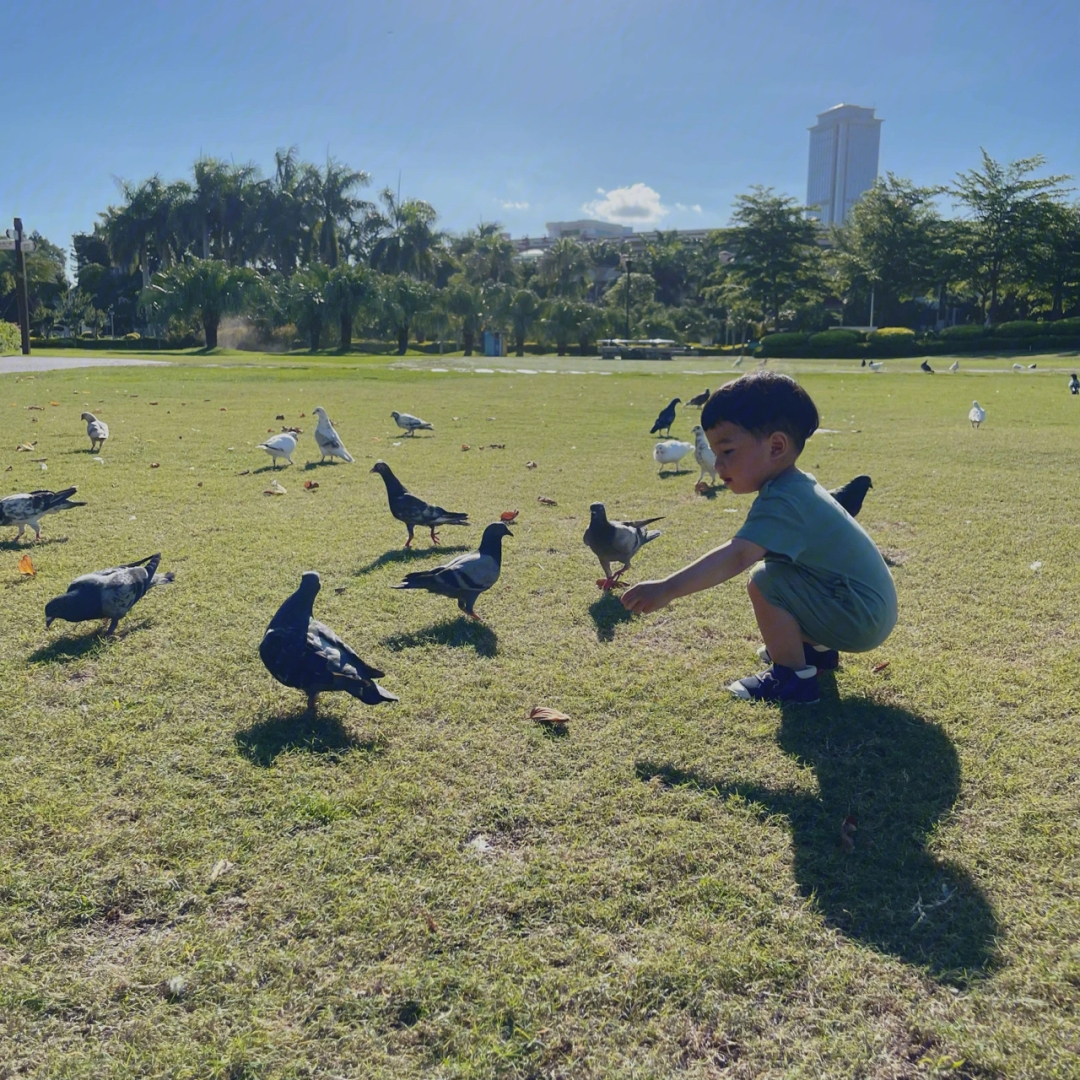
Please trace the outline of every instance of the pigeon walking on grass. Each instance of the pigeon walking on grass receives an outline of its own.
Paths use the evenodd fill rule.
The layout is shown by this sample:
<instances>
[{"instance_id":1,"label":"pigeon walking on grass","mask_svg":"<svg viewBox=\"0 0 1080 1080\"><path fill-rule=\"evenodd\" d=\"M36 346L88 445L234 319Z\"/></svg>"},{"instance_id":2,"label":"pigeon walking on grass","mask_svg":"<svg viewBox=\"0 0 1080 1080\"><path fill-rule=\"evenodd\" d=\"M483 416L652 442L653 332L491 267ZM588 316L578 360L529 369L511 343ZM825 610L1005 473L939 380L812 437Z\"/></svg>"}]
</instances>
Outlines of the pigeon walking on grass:
<instances>
[{"instance_id":1,"label":"pigeon walking on grass","mask_svg":"<svg viewBox=\"0 0 1080 1080\"><path fill-rule=\"evenodd\" d=\"M959 369L960 366L958 358L949 365L948 370L951 373L956 373Z\"/></svg>"},{"instance_id":2,"label":"pigeon walking on grass","mask_svg":"<svg viewBox=\"0 0 1080 1080\"><path fill-rule=\"evenodd\" d=\"M1080 379L1076 373L1072 373L1068 384L1070 392L1073 395L1080 394Z\"/></svg>"},{"instance_id":3,"label":"pigeon walking on grass","mask_svg":"<svg viewBox=\"0 0 1080 1080\"><path fill-rule=\"evenodd\" d=\"M920 365L920 369L925 373L934 374L934 369L931 367L926 359L923 359Z\"/></svg>"},{"instance_id":4,"label":"pigeon walking on grass","mask_svg":"<svg viewBox=\"0 0 1080 1080\"><path fill-rule=\"evenodd\" d=\"M49 601L45 607L46 629L58 618L71 622L109 620L106 637L113 634L120 619L153 587L173 582L175 573L156 574L162 554L158 553L137 562L94 572L80 577L71 582L66 593Z\"/></svg>"},{"instance_id":5,"label":"pigeon walking on grass","mask_svg":"<svg viewBox=\"0 0 1080 1080\"><path fill-rule=\"evenodd\" d=\"M883 362L870 360L868 364L869 369L874 372L879 372L883 370L884 364Z\"/></svg>"},{"instance_id":6,"label":"pigeon walking on grass","mask_svg":"<svg viewBox=\"0 0 1080 1080\"><path fill-rule=\"evenodd\" d=\"M36 490L32 492L13 494L0 500L0 526L18 525L18 532L13 539L20 540L28 524L34 529L35 539L41 540L40 518L47 514L74 507L87 505L83 501L71 501L70 497L76 493L77 487L71 487L62 491Z\"/></svg>"},{"instance_id":7,"label":"pigeon walking on grass","mask_svg":"<svg viewBox=\"0 0 1080 1080\"><path fill-rule=\"evenodd\" d=\"M314 714L318 695L323 692L344 691L370 705L400 700L375 682L385 673L364 663L333 630L313 618L313 604L321 586L319 573L312 571L303 573L299 587L281 606L269 624L259 647L259 654L268 672L282 684L302 691L307 695L309 711Z\"/></svg>"},{"instance_id":8,"label":"pigeon walking on grass","mask_svg":"<svg viewBox=\"0 0 1080 1080\"><path fill-rule=\"evenodd\" d=\"M675 420L676 416L676 405L681 402L681 398L674 398L669 404L659 415L650 431L650 434L656 434L663 430L666 437L670 432L670 427Z\"/></svg>"},{"instance_id":9,"label":"pigeon walking on grass","mask_svg":"<svg viewBox=\"0 0 1080 1080\"><path fill-rule=\"evenodd\" d=\"M104 442L109 436L109 429L106 423L99 420L90 412L83 412L80 417L87 422L87 434L91 441L91 452L99 452L103 447Z\"/></svg>"},{"instance_id":10,"label":"pigeon walking on grass","mask_svg":"<svg viewBox=\"0 0 1080 1080\"><path fill-rule=\"evenodd\" d=\"M380 460L369 470L379 474L385 483L390 511L394 517L406 524L409 533L405 548L411 547L414 539L414 528L418 526L429 528L433 545L438 546L438 536L435 531L437 526L450 525L470 525L467 512L452 512L431 504L408 492L386 463Z\"/></svg>"},{"instance_id":11,"label":"pigeon walking on grass","mask_svg":"<svg viewBox=\"0 0 1080 1080\"><path fill-rule=\"evenodd\" d=\"M710 389L707 389L703 392L693 397L686 402L685 401L684 407L702 407L708 400L711 395Z\"/></svg>"},{"instance_id":12,"label":"pigeon walking on grass","mask_svg":"<svg viewBox=\"0 0 1080 1080\"><path fill-rule=\"evenodd\" d=\"M486 526L478 551L461 555L444 565L433 569L407 573L401 582L391 587L397 589L421 589L457 600L459 609L471 618L480 621L473 608L481 593L491 588L501 575L502 537L513 535L506 523L499 521Z\"/></svg>"},{"instance_id":13,"label":"pigeon walking on grass","mask_svg":"<svg viewBox=\"0 0 1080 1080\"><path fill-rule=\"evenodd\" d=\"M844 508L851 517L856 517L861 510L867 491L873 487L870 476L864 474L856 477L840 487L829 491L832 498Z\"/></svg>"},{"instance_id":14,"label":"pigeon walking on grass","mask_svg":"<svg viewBox=\"0 0 1080 1080\"><path fill-rule=\"evenodd\" d=\"M704 480L707 472L711 478L711 484L715 485L717 481L717 474L715 462L715 457L704 431L700 425L695 425L691 430L695 440L694 447L694 455L700 470L698 484Z\"/></svg>"},{"instance_id":15,"label":"pigeon walking on grass","mask_svg":"<svg viewBox=\"0 0 1080 1080\"><path fill-rule=\"evenodd\" d=\"M619 577L630 568L631 560L642 546L661 535L661 530L651 530L646 527L662 518L662 516L636 521L611 521L607 518L605 504L596 502L590 505L590 524L583 536L583 541L598 558L605 575L597 584L605 592L621 584ZM624 564L613 576L610 564L617 560Z\"/></svg>"},{"instance_id":16,"label":"pigeon walking on grass","mask_svg":"<svg viewBox=\"0 0 1080 1080\"><path fill-rule=\"evenodd\" d=\"M283 457L290 465L294 464L291 457L296 448L297 438L293 432L284 432L269 438L258 446L270 455L272 459L272 467L276 469L278 459Z\"/></svg>"},{"instance_id":17,"label":"pigeon walking on grass","mask_svg":"<svg viewBox=\"0 0 1080 1080\"><path fill-rule=\"evenodd\" d=\"M327 457L337 457L348 463L352 463L354 459L344 447L336 431L328 418L325 410L321 406L314 409L314 414L319 417L318 424L314 433L314 437L320 452L320 464Z\"/></svg>"},{"instance_id":18,"label":"pigeon walking on grass","mask_svg":"<svg viewBox=\"0 0 1080 1080\"><path fill-rule=\"evenodd\" d=\"M985 409L981 407L977 401L973 401L971 409L969 411L969 420L973 428L978 428L985 419L986 415Z\"/></svg>"},{"instance_id":19,"label":"pigeon walking on grass","mask_svg":"<svg viewBox=\"0 0 1080 1080\"><path fill-rule=\"evenodd\" d=\"M1013 362L1012 367L1013 372L1022 372L1026 370L1023 364Z\"/></svg>"},{"instance_id":20,"label":"pigeon walking on grass","mask_svg":"<svg viewBox=\"0 0 1080 1080\"><path fill-rule=\"evenodd\" d=\"M665 465L674 463L677 467L683 457L695 450L691 444L676 440L668 440L657 443L654 447L653 454L654 458L660 465L661 474ZM677 468L677 472L682 471Z\"/></svg>"},{"instance_id":21,"label":"pigeon walking on grass","mask_svg":"<svg viewBox=\"0 0 1080 1080\"><path fill-rule=\"evenodd\" d=\"M416 430L425 429L434 430L432 424L417 417L406 413L400 413L392 410L391 414L397 426L407 432L410 436L414 436Z\"/></svg>"}]
</instances>

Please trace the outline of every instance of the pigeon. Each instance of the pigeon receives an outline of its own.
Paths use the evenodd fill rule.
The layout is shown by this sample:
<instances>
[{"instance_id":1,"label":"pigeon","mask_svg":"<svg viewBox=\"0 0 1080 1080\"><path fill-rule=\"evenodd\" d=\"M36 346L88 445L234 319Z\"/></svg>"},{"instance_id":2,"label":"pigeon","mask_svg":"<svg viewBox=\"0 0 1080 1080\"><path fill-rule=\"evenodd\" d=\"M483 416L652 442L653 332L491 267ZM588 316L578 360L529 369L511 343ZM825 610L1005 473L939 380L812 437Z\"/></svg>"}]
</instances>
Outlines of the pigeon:
<instances>
[{"instance_id":1,"label":"pigeon","mask_svg":"<svg viewBox=\"0 0 1080 1080\"><path fill-rule=\"evenodd\" d=\"M277 468L277 461L279 457L284 457L289 464L294 464L291 458L292 452L296 449L297 441L296 435L290 432L285 432L280 434L274 435L257 446L271 455L273 468Z\"/></svg>"},{"instance_id":2,"label":"pigeon","mask_svg":"<svg viewBox=\"0 0 1080 1080\"><path fill-rule=\"evenodd\" d=\"M499 521L486 526L478 551L460 555L446 564L433 569L407 573L401 582L390 587L397 589L421 589L457 600L459 609L471 618L481 621L472 608L480 594L493 586L500 576L503 537L513 535L506 523Z\"/></svg>"},{"instance_id":3,"label":"pigeon","mask_svg":"<svg viewBox=\"0 0 1080 1080\"><path fill-rule=\"evenodd\" d=\"M741 367L745 358L741 354L738 358L734 360L733 364L733 368L737 369Z\"/></svg>"},{"instance_id":4,"label":"pigeon","mask_svg":"<svg viewBox=\"0 0 1080 1080\"><path fill-rule=\"evenodd\" d=\"M335 632L312 617L313 604L321 586L319 573L307 570L302 576L300 586L281 606L269 624L259 647L259 654L268 672L280 683L307 693L309 711L314 715L317 696L322 692L344 691L370 705L400 700L375 682L385 673L364 663Z\"/></svg>"},{"instance_id":5,"label":"pigeon","mask_svg":"<svg viewBox=\"0 0 1080 1080\"><path fill-rule=\"evenodd\" d=\"M1075 395L1080 394L1080 378L1078 378L1077 373L1072 373L1068 384L1071 394Z\"/></svg>"},{"instance_id":6,"label":"pigeon","mask_svg":"<svg viewBox=\"0 0 1080 1080\"><path fill-rule=\"evenodd\" d=\"M676 440L668 440L657 443L654 447L653 457L660 465L661 474L665 465L673 463L678 464L682 458L694 450L694 446L689 443Z\"/></svg>"},{"instance_id":7,"label":"pigeon","mask_svg":"<svg viewBox=\"0 0 1080 1080\"><path fill-rule=\"evenodd\" d=\"M981 407L977 401L973 401L972 406L969 412L969 419L973 428L978 428L985 419L986 415L985 409Z\"/></svg>"},{"instance_id":8,"label":"pigeon","mask_svg":"<svg viewBox=\"0 0 1080 1080\"><path fill-rule=\"evenodd\" d=\"M868 475L860 475L838 488L828 491L832 498L842 506L852 518L856 517L861 509L868 490L873 487L871 479Z\"/></svg>"},{"instance_id":9,"label":"pigeon","mask_svg":"<svg viewBox=\"0 0 1080 1080\"><path fill-rule=\"evenodd\" d=\"M435 531L436 526L447 525L470 525L467 512L452 512L428 503L408 492L386 463L380 460L376 462L370 471L381 475L386 487L390 511L394 517L406 524L408 531L408 539L404 547L410 548L414 539L414 527L419 526L429 528L433 545L438 546L438 536Z\"/></svg>"},{"instance_id":10,"label":"pigeon","mask_svg":"<svg viewBox=\"0 0 1080 1080\"><path fill-rule=\"evenodd\" d=\"M674 422L676 415L676 411L675 406L681 402L681 399L675 397L664 410L662 410L650 431L650 434L655 434L663 430L667 436L670 432L670 426Z\"/></svg>"},{"instance_id":11,"label":"pigeon","mask_svg":"<svg viewBox=\"0 0 1080 1080\"><path fill-rule=\"evenodd\" d=\"M1013 372L1021 372L1025 370L1024 365L1017 363L1013 363L1012 368Z\"/></svg>"},{"instance_id":12,"label":"pigeon","mask_svg":"<svg viewBox=\"0 0 1080 1080\"><path fill-rule=\"evenodd\" d=\"M643 545L661 535L661 530L649 530L647 526L663 518L657 517L635 521L609 521L604 503L596 502L590 505L591 519L583 537L584 544L597 556L606 577L597 583L606 592L616 587L622 574L628 570L632 558ZM611 569L611 562L620 560L624 565L613 575Z\"/></svg>"},{"instance_id":13,"label":"pigeon","mask_svg":"<svg viewBox=\"0 0 1080 1080\"><path fill-rule=\"evenodd\" d=\"M162 555L158 553L136 562L102 570L76 578L69 586L66 593L49 601L45 606L46 630L57 618L72 622L79 622L100 619L110 620L106 636L113 634L120 619L153 587L173 582L175 573L158 574L157 569Z\"/></svg>"},{"instance_id":14,"label":"pigeon","mask_svg":"<svg viewBox=\"0 0 1080 1080\"><path fill-rule=\"evenodd\" d=\"M867 362L865 358L864 357L861 361L861 367L866 367Z\"/></svg>"},{"instance_id":15,"label":"pigeon","mask_svg":"<svg viewBox=\"0 0 1080 1080\"><path fill-rule=\"evenodd\" d=\"M1028 370L1034 370L1038 367L1036 363L1033 363L1028 365Z\"/></svg>"},{"instance_id":16,"label":"pigeon","mask_svg":"<svg viewBox=\"0 0 1080 1080\"><path fill-rule=\"evenodd\" d=\"M703 392L693 397L686 402L685 401L684 407L702 407L708 400L711 395L711 391L707 389Z\"/></svg>"},{"instance_id":17,"label":"pigeon","mask_svg":"<svg viewBox=\"0 0 1080 1080\"><path fill-rule=\"evenodd\" d=\"M400 413L392 410L391 415L398 427L408 432L409 436L414 436L416 430L421 429L435 430L432 424L419 418L406 413Z\"/></svg>"},{"instance_id":18,"label":"pigeon","mask_svg":"<svg viewBox=\"0 0 1080 1080\"><path fill-rule=\"evenodd\" d=\"M936 373L934 371L926 359L923 359L920 365L920 368L923 372L932 374Z\"/></svg>"},{"instance_id":19,"label":"pigeon","mask_svg":"<svg viewBox=\"0 0 1080 1080\"><path fill-rule=\"evenodd\" d=\"M883 362L870 360L868 364L869 369L874 372L880 372L883 368L884 365Z\"/></svg>"},{"instance_id":20,"label":"pigeon","mask_svg":"<svg viewBox=\"0 0 1080 1080\"><path fill-rule=\"evenodd\" d=\"M87 422L87 434L91 441L91 452L100 451L103 447L103 443L109 436L109 429L106 423L99 420L90 412L83 412L80 417Z\"/></svg>"},{"instance_id":21,"label":"pigeon","mask_svg":"<svg viewBox=\"0 0 1080 1080\"><path fill-rule=\"evenodd\" d=\"M324 409L320 406L315 408L314 412L319 418L318 424L314 434L321 456L320 463L327 457L337 457L348 463L352 463L354 459L344 447L336 431L328 418Z\"/></svg>"},{"instance_id":22,"label":"pigeon","mask_svg":"<svg viewBox=\"0 0 1080 1080\"><path fill-rule=\"evenodd\" d=\"M700 471L698 484L703 481L706 473L711 474L711 483L715 485L717 478L715 463L715 456L709 445L708 440L701 425L695 425L691 430L695 440L694 449L695 459L699 466Z\"/></svg>"},{"instance_id":23,"label":"pigeon","mask_svg":"<svg viewBox=\"0 0 1080 1080\"><path fill-rule=\"evenodd\" d=\"M959 361L957 358L953 363L949 365L948 370L951 373L956 373L959 369Z\"/></svg>"},{"instance_id":24,"label":"pigeon","mask_svg":"<svg viewBox=\"0 0 1080 1080\"><path fill-rule=\"evenodd\" d=\"M18 525L18 532L13 539L17 540L21 538L28 523L34 530L36 539L40 539L41 533L39 519L46 514L69 508L87 505L81 501L71 501L70 497L76 493L77 487L71 487L62 491L36 490L29 493L18 493L0 499L0 526Z\"/></svg>"}]
</instances>

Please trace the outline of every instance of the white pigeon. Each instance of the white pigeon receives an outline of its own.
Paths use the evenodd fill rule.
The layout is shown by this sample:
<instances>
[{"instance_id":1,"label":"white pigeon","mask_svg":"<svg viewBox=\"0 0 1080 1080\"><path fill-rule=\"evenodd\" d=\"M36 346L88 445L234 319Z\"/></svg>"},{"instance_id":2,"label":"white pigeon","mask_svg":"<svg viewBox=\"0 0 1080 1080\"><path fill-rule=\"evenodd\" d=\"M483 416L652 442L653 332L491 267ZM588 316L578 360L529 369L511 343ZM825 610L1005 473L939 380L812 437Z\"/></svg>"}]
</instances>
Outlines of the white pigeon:
<instances>
[{"instance_id":1,"label":"white pigeon","mask_svg":"<svg viewBox=\"0 0 1080 1080\"><path fill-rule=\"evenodd\" d=\"M717 481L717 475L715 465L715 456L709 445L706 435L700 425L695 425L691 430L695 438L694 453L695 459L699 466L700 471L698 484L704 479L705 474L709 473L711 477L711 484L715 485Z\"/></svg>"},{"instance_id":2,"label":"white pigeon","mask_svg":"<svg viewBox=\"0 0 1080 1080\"><path fill-rule=\"evenodd\" d=\"M660 464L660 470L661 474L665 465L673 463L677 465L685 456L693 451L694 447L689 443L676 440L658 442L654 447L653 454L654 459Z\"/></svg>"},{"instance_id":3,"label":"white pigeon","mask_svg":"<svg viewBox=\"0 0 1080 1080\"><path fill-rule=\"evenodd\" d=\"M1021 372L1025 370L1024 366L1018 363L1014 363L1012 366L1012 370L1016 372Z\"/></svg>"},{"instance_id":4,"label":"white pigeon","mask_svg":"<svg viewBox=\"0 0 1080 1080\"><path fill-rule=\"evenodd\" d=\"M884 363L871 360L868 364L870 370L875 372L879 372L883 369Z\"/></svg>"},{"instance_id":5,"label":"white pigeon","mask_svg":"<svg viewBox=\"0 0 1080 1080\"><path fill-rule=\"evenodd\" d=\"M986 415L985 409L981 407L977 401L973 401L972 406L969 412L969 419L974 429L978 428L985 419Z\"/></svg>"},{"instance_id":6,"label":"white pigeon","mask_svg":"<svg viewBox=\"0 0 1080 1080\"><path fill-rule=\"evenodd\" d=\"M327 457L338 457L348 463L352 463L354 459L344 447L336 431L328 418L325 410L321 407L315 407L314 412L319 418L318 424L314 434L321 456L320 463Z\"/></svg>"},{"instance_id":7,"label":"white pigeon","mask_svg":"<svg viewBox=\"0 0 1080 1080\"><path fill-rule=\"evenodd\" d=\"M959 369L959 360L957 358L948 368L949 373L956 373Z\"/></svg>"},{"instance_id":8,"label":"white pigeon","mask_svg":"<svg viewBox=\"0 0 1080 1080\"><path fill-rule=\"evenodd\" d=\"M417 417L406 413L400 413L392 410L391 415L394 419L397 426L402 429L408 432L410 436L414 435L416 430L421 429L435 430L432 424Z\"/></svg>"},{"instance_id":9,"label":"white pigeon","mask_svg":"<svg viewBox=\"0 0 1080 1080\"><path fill-rule=\"evenodd\" d=\"M99 420L90 412L83 412L80 417L87 422L87 434L91 441L91 452L102 450L104 441L109 438L109 429L106 423Z\"/></svg>"},{"instance_id":10,"label":"white pigeon","mask_svg":"<svg viewBox=\"0 0 1080 1080\"><path fill-rule=\"evenodd\" d=\"M733 364L733 368L741 368L744 358L741 354L739 357L734 360Z\"/></svg>"},{"instance_id":11,"label":"white pigeon","mask_svg":"<svg viewBox=\"0 0 1080 1080\"><path fill-rule=\"evenodd\" d=\"M292 452L296 449L297 441L296 434L289 432L285 432L271 437L257 446L272 456L272 467L276 468L278 457L284 457L289 464L294 464L291 458Z\"/></svg>"}]
</instances>

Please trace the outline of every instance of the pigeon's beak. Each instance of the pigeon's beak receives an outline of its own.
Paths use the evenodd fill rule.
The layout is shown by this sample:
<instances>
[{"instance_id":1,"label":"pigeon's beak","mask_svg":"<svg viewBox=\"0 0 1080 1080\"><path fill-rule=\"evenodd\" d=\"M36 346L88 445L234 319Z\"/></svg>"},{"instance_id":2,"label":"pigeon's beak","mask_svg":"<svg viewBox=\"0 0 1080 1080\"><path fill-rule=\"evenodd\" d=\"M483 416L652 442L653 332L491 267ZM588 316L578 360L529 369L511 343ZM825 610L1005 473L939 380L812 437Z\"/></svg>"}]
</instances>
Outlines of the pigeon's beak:
<instances>
[{"instance_id":1,"label":"pigeon's beak","mask_svg":"<svg viewBox=\"0 0 1080 1080\"><path fill-rule=\"evenodd\" d=\"M46 618L45 628L48 629L50 628L51 624L54 620L54 618Z\"/></svg>"},{"instance_id":2,"label":"pigeon's beak","mask_svg":"<svg viewBox=\"0 0 1080 1080\"><path fill-rule=\"evenodd\" d=\"M505 534L509 536L513 537L513 533L509 528L508 526L504 526L505 528Z\"/></svg>"}]
</instances>

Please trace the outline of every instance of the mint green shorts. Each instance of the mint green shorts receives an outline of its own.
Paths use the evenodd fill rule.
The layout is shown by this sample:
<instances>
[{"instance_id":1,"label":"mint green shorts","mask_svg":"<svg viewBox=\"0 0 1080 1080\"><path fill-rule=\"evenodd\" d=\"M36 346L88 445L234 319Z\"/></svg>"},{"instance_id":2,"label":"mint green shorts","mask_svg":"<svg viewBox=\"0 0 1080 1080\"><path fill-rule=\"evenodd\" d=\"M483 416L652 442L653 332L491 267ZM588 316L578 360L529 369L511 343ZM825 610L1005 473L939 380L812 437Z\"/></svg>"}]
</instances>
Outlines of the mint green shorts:
<instances>
[{"instance_id":1,"label":"mint green shorts","mask_svg":"<svg viewBox=\"0 0 1080 1080\"><path fill-rule=\"evenodd\" d=\"M775 559L766 559L751 568L750 578L768 602L792 615L808 640L835 650L856 653L872 650L884 642L898 620L895 589L885 596L838 578L825 577L806 567Z\"/></svg>"}]
</instances>

